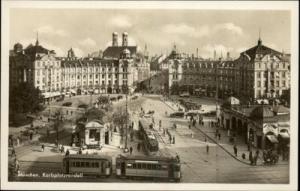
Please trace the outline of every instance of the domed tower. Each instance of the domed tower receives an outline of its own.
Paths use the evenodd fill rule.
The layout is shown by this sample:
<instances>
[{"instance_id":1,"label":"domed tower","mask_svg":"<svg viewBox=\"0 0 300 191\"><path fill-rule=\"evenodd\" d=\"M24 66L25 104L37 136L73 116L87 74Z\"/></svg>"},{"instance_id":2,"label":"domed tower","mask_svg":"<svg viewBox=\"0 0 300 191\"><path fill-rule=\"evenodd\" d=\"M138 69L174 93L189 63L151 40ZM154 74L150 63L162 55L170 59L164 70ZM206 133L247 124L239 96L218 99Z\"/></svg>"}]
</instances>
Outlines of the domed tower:
<instances>
[{"instance_id":1,"label":"domed tower","mask_svg":"<svg viewBox=\"0 0 300 191\"><path fill-rule=\"evenodd\" d=\"M128 46L128 33L126 32L125 31L122 35L122 46Z\"/></svg>"},{"instance_id":2,"label":"domed tower","mask_svg":"<svg viewBox=\"0 0 300 191\"><path fill-rule=\"evenodd\" d=\"M69 50L68 49L67 57L70 58L74 58L75 56L75 54L72 48Z\"/></svg>"},{"instance_id":3,"label":"domed tower","mask_svg":"<svg viewBox=\"0 0 300 191\"><path fill-rule=\"evenodd\" d=\"M130 58L130 54L131 54L130 50L128 50L127 48L123 50L121 54L121 58L125 59Z\"/></svg>"},{"instance_id":4,"label":"domed tower","mask_svg":"<svg viewBox=\"0 0 300 191\"><path fill-rule=\"evenodd\" d=\"M113 32L112 37L112 46L118 46L118 33L117 32Z\"/></svg>"},{"instance_id":5,"label":"domed tower","mask_svg":"<svg viewBox=\"0 0 300 191\"><path fill-rule=\"evenodd\" d=\"M22 52L23 48L22 44L18 43L17 42L14 46L14 52L17 53Z\"/></svg>"}]
</instances>

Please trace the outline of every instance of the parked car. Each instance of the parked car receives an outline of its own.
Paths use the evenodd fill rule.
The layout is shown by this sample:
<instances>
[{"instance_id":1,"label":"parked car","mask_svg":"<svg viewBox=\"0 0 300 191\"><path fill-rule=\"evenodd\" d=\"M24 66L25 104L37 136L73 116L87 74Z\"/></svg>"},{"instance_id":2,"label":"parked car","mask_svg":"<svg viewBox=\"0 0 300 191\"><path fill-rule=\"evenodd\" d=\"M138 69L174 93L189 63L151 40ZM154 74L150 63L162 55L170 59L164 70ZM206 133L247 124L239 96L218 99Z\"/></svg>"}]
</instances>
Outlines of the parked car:
<instances>
[{"instance_id":1,"label":"parked car","mask_svg":"<svg viewBox=\"0 0 300 191\"><path fill-rule=\"evenodd\" d=\"M77 107L79 108L84 108L84 109L88 108L88 105L86 104L82 104Z\"/></svg>"},{"instance_id":2,"label":"parked car","mask_svg":"<svg viewBox=\"0 0 300 191\"><path fill-rule=\"evenodd\" d=\"M68 107L72 105L72 102L66 102L61 105L63 106L67 106Z\"/></svg>"},{"instance_id":3,"label":"parked car","mask_svg":"<svg viewBox=\"0 0 300 191\"><path fill-rule=\"evenodd\" d=\"M190 94L188 92L184 92L179 95L181 97L190 97Z\"/></svg>"},{"instance_id":4,"label":"parked car","mask_svg":"<svg viewBox=\"0 0 300 191\"><path fill-rule=\"evenodd\" d=\"M184 117L185 113L183 112L173 112L175 113L171 113L170 116L172 118L180 118Z\"/></svg>"}]
</instances>

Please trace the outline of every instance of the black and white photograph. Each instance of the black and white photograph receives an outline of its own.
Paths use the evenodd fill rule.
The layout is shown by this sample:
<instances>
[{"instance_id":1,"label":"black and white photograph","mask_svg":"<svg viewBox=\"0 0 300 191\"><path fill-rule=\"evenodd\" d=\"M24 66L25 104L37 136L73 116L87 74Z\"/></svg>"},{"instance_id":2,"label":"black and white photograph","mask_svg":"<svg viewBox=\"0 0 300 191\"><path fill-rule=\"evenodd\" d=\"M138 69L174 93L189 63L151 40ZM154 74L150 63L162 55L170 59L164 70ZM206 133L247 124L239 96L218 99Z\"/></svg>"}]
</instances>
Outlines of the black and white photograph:
<instances>
[{"instance_id":1,"label":"black and white photograph","mask_svg":"<svg viewBox=\"0 0 300 191\"><path fill-rule=\"evenodd\" d=\"M2 5L1 60L1 189L14 189L91 190L249 190L297 190L298 145L298 1L240 2L196 2L167 1L163 2L77 1L4 1Z\"/></svg>"}]
</instances>

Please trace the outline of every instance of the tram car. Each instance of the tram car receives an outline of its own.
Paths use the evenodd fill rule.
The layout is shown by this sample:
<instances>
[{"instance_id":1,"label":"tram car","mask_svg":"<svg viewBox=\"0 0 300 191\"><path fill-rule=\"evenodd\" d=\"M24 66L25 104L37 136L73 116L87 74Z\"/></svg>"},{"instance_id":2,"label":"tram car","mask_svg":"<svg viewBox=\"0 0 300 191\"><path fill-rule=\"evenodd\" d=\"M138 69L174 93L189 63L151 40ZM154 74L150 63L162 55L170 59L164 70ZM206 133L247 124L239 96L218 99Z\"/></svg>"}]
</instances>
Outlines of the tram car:
<instances>
[{"instance_id":1,"label":"tram car","mask_svg":"<svg viewBox=\"0 0 300 191\"><path fill-rule=\"evenodd\" d=\"M88 155L78 154L74 154L72 155L68 155L64 157L63 162L63 169L64 173L68 174L81 173L84 175L88 175L103 176L108 177L111 175L112 171L112 157L101 155Z\"/></svg>"},{"instance_id":2,"label":"tram car","mask_svg":"<svg viewBox=\"0 0 300 191\"><path fill-rule=\"evenodd\" d=\"M159 145L158 141L153 132L151 125L148 121L144 120L140 120L139 123L139 136L140 138L143 142L143 146L146 153L146 154L151 155L152 155L156 154L159 149Z\"/></svg>"},{"instance_id":3,"label":"tram car","mask_svg":"<svg viewBox=\"0 0 300 191\"><path fill-rule=\"evenodd\" d=\"M116 176L119 178L149 178L162 180L162 179L179 182L181 179L181 168L180 161L176 158L172 157L148 156L127 156L119 155L116 159Z\"/></svg>"}]
</instances>

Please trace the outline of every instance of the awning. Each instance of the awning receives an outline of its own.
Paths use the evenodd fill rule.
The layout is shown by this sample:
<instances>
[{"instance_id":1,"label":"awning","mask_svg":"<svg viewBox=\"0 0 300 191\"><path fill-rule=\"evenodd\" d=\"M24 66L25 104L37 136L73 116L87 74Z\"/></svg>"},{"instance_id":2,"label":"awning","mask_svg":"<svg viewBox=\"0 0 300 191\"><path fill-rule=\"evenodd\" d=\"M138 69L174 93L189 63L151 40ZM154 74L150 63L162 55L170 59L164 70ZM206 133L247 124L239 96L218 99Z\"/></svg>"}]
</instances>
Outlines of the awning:
<instances>
[{"instance_id":1,"label":"awning","mask_svg":"<svg viewBox=\"0 0 300 191\"><path fill-rule=\"evenodd\" d=\"M288 122L278 122L278 127L290 127L290 123Z\"/></svg>"},{"instance_id":2,"label":"awning","mask_svg":"<svg viewBox=\"0 0 300 191\"><path fill-rule=\"evenodd\" d=\"M277 138L273 135L267 135L268 140L272 143L278 143L279 142Z\"/></svg>"},{"instance_id":3,"label":"awning","mask_svg":"<svg viewBox=\"0 0 300 191\"><path fill-rule=\"evenodd\" d=\"M282 138L286 138L286 139L290 138L290 135L286 132L282 132L284 133L279 133L279 134Z\"/></svg>"},{"instance_id":4,"label":"awning","mask_svg":"<svg viewBox=\"0 0 300 191\"><path fill-rule=\"evenodd\" d=\"M62 94L59 92L46 92L42 94L44 97L45 98L47 98L59 96Z\"/></svg>"}]
</instances>

